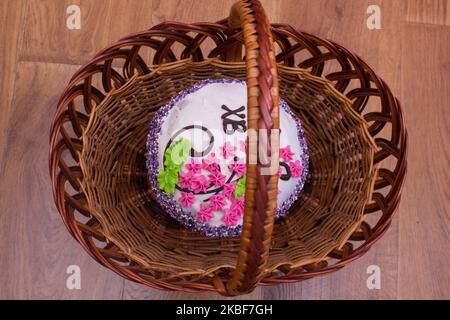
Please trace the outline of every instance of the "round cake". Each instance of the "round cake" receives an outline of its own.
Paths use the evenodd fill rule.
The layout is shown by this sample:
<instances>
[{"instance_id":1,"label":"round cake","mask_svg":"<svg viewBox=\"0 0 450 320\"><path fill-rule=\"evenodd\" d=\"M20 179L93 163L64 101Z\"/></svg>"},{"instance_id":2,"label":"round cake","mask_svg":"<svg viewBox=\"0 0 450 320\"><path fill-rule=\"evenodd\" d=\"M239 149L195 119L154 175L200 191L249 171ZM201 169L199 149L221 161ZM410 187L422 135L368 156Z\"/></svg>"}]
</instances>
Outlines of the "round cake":
<instances>
[{"instance_id":1,"label":"round cake","mask_svg":"<svg viewBox=\"0 0 450 320\"><path fill-rule=\"evenodd\" d=\"M150 123L147 145L147 165L151 190L155 198L165 211L189 229L198 231L208 236L217 237L235 236L241 233L245 198L247 131L247 87L244 81L229 79L212 79L202 81L174 96L169 103L158 110ZM298 118L293 114L285 101L280 98L280 143L279 188L276 218L283 217L301 193L308 171L308 150L302 127Z\"/></svg>"}]
</instances>

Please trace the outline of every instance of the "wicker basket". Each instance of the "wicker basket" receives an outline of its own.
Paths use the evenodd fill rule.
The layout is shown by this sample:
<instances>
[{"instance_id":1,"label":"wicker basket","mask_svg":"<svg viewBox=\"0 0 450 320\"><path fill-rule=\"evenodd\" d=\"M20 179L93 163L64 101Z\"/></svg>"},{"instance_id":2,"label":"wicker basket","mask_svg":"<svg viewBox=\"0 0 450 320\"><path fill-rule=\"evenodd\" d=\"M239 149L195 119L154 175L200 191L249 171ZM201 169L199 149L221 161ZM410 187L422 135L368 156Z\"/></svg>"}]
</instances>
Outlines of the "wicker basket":
<instances>
[{"instance_id":1,"label":"wicker basket","mask_svg":"<svg viewBox=\"0 0 450 320\"><path fill-rule=\"evenodd\" d=\"M256 285L294 282L336 270L365 253L387 229L397 206L406 169L406 132L399 103L387 86L361 59L339 45L280 24L270 26L259 1L239 1L233 6L229 19L213 23L186 24L166 22L146 31L125 38L101 52L75 74L60 99L51 130L50 169L56 204L69 231L94 259L128 279L161 289L192 291L216 291L224 295L235 295L250 292ZM291 209L287 217L274 224L278 176L261 176L262 164L248 164L243 230L240 238L214 239L184 229L163 212L150 193L145 165L145 144L149 122L156 111L178 92L203 79L216 77L242 79L248 82L248 128L278 130L278 95L288 102L292 109L301 119L310 148L310 176L301 198ZM266 155L278 158L278 146L273 145ZM149 53L153 56L153 64L147 64L148 57ZM183 46L178 57L174 48ZM207 49L209 39L216 46ZM309 58L298 61L306 52Z\"/></svg>"}]
</instances>

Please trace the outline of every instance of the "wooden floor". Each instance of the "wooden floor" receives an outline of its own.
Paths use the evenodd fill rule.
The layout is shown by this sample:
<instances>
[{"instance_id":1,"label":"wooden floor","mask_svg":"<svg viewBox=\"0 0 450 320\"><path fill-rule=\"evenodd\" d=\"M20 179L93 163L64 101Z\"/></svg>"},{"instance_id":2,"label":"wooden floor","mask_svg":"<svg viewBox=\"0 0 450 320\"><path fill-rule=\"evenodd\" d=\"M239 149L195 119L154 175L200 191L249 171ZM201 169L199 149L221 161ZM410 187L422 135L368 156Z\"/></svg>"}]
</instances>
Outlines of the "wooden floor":
<instances>
[{"instance_id":1,"label":"wooden floor","mask_svg":"<svg viewBox=\"0 0 450 320\"><path fill-rule=\"evenodd\" d=\"M59 94L73 73L99 50L120 37L166 20L197 21L215 21L226 16L232 1L195 0L127 0L0 0L0 198L0 298L13 299L108 299L217 299L222 297L214 294L191 294L162 292L126 281L93 261L69 235L58 214L52 199L47 160L49 126ZM272 22L285 22L345 45L364 57L386 81L404 104L409 132L409 163L407 180L399 210L389 231L365 256L336 273L294 285L281 285L257 290L242 298L257 299L450 299L449 203L450 39L450 0L265 0L264 4ZM66 25L66 7L77 3L81 8L81 30L67 30ZM370 30L366 27L367 7L372 4L380 5L382 30ZM66 286L68 265L78 265L81 269L81 290L68 290ZM369 290L366 285L368 265L378 265L381 269L381 290Z\"/></svg>"}]
</instances>

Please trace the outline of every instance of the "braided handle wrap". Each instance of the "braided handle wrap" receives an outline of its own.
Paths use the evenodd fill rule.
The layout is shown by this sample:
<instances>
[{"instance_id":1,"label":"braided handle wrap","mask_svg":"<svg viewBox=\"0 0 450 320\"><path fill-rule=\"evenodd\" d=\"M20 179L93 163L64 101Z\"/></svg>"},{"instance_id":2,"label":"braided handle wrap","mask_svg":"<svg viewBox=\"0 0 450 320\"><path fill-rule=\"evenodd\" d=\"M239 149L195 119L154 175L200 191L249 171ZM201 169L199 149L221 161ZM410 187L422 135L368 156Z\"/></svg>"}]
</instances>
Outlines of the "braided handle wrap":
<instances>
[{"instance_id":1,"label":"braided handle wrap","mask_svg":"<svg viewBox=\"0 0 450 320\"><path fill-rule=\"evenodd\" d=\"M278 183L279 147L279 108L278 81L273 42L270 25L259 0L241 0L233 5L228 22L230 27L236 29L240 27L243 31L247 73L247 89L248 99L247 103L248 133L247 172L243 226L240 243L240 251L235 271L224 287L227 295L236 295L252 291L263 276L263 270L268 257L277 203ZM232 52L236 59L241 58L240 49Z\"/></svg>"}]
</instances>

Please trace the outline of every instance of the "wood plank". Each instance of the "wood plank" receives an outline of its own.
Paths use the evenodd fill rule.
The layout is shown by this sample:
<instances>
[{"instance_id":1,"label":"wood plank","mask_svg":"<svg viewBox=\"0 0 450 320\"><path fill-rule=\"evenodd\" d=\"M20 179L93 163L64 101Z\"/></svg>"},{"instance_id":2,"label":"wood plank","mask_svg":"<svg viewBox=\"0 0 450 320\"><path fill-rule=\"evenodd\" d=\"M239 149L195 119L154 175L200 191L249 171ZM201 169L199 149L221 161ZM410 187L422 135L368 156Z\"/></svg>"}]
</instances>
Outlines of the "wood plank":
<instances>
[{"instance_id":1,"label":"wood plank","mask_svg":"<svg viewBox=\"0 0 450 320\"><path fill-rule=\"evenodd\" d=\"M450 155L448 146L449 130L448 122L449 118L450 84L450 27L426 25L405 24L402 43L404 66L411 66L402 73L402 99L409 129L409 155L407 183L400 208L406 217L400 221L399 284L398 297L402 299L450 299L448 267L450 263L449 242L449 219L450 205L448 200L450 175L449 167Z\"/></svg>"},{"instance_id":2,"label":"wood plank","mask_svg":"<svg viewBox=\"0 0 450 320\"><path fill-rule=\"evenodd\" d=\"M109 33L109 42L112 43L125 36L132 33L147 29L164 21L179 21L187 23L200 22L206 21L211 22L217 21L227 17L230 9L235 0L229 0L217 2L211 7L211 0L185 0L182 4L182 10L180 10L180 2L177 0L155 1L145 0L133 0L124 2L120 0L112 0L111 11L110 10L111 22ZM263 3L269 14L272 15L276 14L278 6L276 2L265 0ZM141 55L151 64L153 56L153 52L141 49ZM179 55L184 47L176 42L172 47L175 53ZM212 42L203 44L206 48L212 48Z\"/></svg>"},{"instance_id":3,"label":"wood plank","mask_svg":"<svg viewBox=\"0 0 450 320\"><path fill-rule=\"evenodd\" d=\"M407 0L407 10L406 21L408 22L426 24L441 25L445 25L450 26L450 0Z\"/></svg>"},{"instance_id":4,"label":"wood plank","mask_svg":"<svg viewBox=\"0 0 450 320\"><path fill-rule=\"evenodd\" d=\"M17 68L18 54L20 49L22 33L21 21L23 20L25 10L24 1L8 0L0 1L0 24L3 26L3 30L0 34L0 109L3 113L0 117L0 149L5 143L5 128L11 114L11 104L15 82L15 76ZM6 154L0 155L0 169L2 160L1 160Z\"/></svg>"},{"instance_id":5,"label":"wood plank","mask_svg":"<svg viewBox=\"0 0 450 320\"><path fill-rule=\"evenodd\" d=\"M27 10L27 18L24 22L24 43L20 55L21 61L32 61L75 64L83 64L93 57L99 50L107 45L109 32L108 27L110 20L109 12L110 4L110 0L79 0L75 1L69 0L34 0L26 2ZM79 6L81 11L81 29L70 30L66 27L66 23L68 15L66 12L68 6L73 4Z\"/></svg>"},{"instance_id":6,"label":"wood plank","mask_svg":"<svg viewBox=\"0 0 450 320\"><path fill-rule=\"evenodd\" d=\"M179 21L188 23L192 22L207 21L215 21L224 18L228 15L229 9L234 2L233 0L228 0L217 2L212 6L210 0L187 0L183 1L175 0L166 0L154 1L146 0L142 1L134 0L127 2L125 10L125 5L119 0L113 0L113 5L111 11L112 21L118 21L117 26L112 26L113 30L120 30L122 32L134 32L137 30L142 30L153 26L164 21ZM138 20L139 17L145 17L145 19ZM112 34L116 33L113 31Z\"/></svg>"},{"instance_id":7,"label":"wood plank","mask_svg":"<svg viewBox=\"0 0 450 320\"><path fill-rule=\"evenodd\" d=\"M69 235L56 209L52 196L48 167L48 139L50 124L58 97L64 86L78 66L38 63L20 63L18 67L15 92L10 120L6 129L6 145L1 146L1 154L7 153L7 157L2 166L2 178L0 182L0 194L9 196L0 197L0 279L0 299L70 299L121 298L124 280L110 271L106 270L85 253L81 246ZM66 285L67 276L66 271L69 265L79 265L81 272L81 290L67 290Z\"/></svg>"},{"instance_id":8,"label":"wood plank","mask_svg":"<svg viewBox=\"0 0 450 320\"><path fill-rule=\"evenodd\" d=\"M210 292L189 293L183 292L179 292L163 291L149 288L143 285L127 281L125 284L125 288L123 298L127 300L198 300L215 300L224 299L224 297L216 293ZM256 300L263 299L263 291L266 289L258 288L255 291L249 294L236 297L228 298L226 299L235 300L241 300L245 299L252 300Z\"/></svg>"},{"instance_id":9,"label":"wood plank","mask_svg":"<svg viewBox=\"0 0 450 320\"><path fill-rule=\"evenodd\" d=\"M183 10L180 10L180 2L176 0L159 1L141 0L124 1L118 0L112 0L112 4L110 12L111 20L109 32L109 43L114 43L119 39L129 34L148 29L164 21L196 22L205 20L214 21L224 18L234 0L220 1L211 11L210 0L204 0L198 1L191 0L183 1L182 6ZM141 49L140 54L151 65L154 54L154 50ZM184 47L177 43L172 45L172 49L179 55Z\"/></svg>"}]
</instances>

